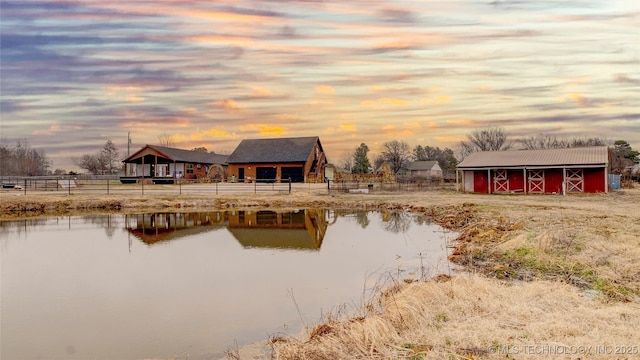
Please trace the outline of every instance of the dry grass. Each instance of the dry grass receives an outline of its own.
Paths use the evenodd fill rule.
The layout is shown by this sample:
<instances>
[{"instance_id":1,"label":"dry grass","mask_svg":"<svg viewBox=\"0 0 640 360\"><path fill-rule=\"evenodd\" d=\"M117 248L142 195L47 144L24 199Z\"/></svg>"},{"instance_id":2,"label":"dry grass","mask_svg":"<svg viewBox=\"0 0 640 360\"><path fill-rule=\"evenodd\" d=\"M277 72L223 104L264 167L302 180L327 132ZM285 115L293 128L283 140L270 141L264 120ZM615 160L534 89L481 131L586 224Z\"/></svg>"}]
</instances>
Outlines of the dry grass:
<instances>
[{"instance_id":1,"label":"dry grass","mask_svg":"<svg viewBox=\"0 0 640 360\"><path fill-rule=\"evenodd\" d=\"M540 351L570 351L571 346L594 346L638 345L637 335L640 330L640 310L637 304L605 304L566 284L544 281L514 283L485 278L477 275L459 275L447 282L412 283L380 294L376 301L380 308L363 318L335 320L325 326L321 334L309 337L292 338L272 344L278 359L400 359L484 358L488 359L509 358L504 352L509 352L517 358L575 358L580 356L574 353L564 356L540 355ZM585 358L612 357L607 354L598 355L593 347Z\"/></svg>"},{"instance_id":2,"label":"dry grass","mask_svg":"<svg viewBox=\"0 0 640 360\"><path fill-rule=\"evenodd\" d=\"M0 217L4 219L29 216L70 215L91 212L195 211L228 208L266 207L284 209L328 207L411 211L428 216L441 225L460 233L450 258L475 275L456 275L449 281L404 284L401 278L378 292L378 296L349 316L330 316L324 323L314 324L297 338L276 338L272 345L277 359L482 358L549 358L551 355L523 354L524 346L546 345L589 346L639 346L640 299L640 190L636 188L608 194L559 196L477 195L443 191L413 193L327 194L325 189L298 190L291 194L269 193L259 194L191 195L159 194L145 196L91 195L64 196L45 194L20 196L13 193L0 192ZM493 354L487 351L489 346L519 346L520 354ZM572 354L571 358L634 358L628 354L599 354L592 351L584 356Z\"/></svg>"}]
</instances>

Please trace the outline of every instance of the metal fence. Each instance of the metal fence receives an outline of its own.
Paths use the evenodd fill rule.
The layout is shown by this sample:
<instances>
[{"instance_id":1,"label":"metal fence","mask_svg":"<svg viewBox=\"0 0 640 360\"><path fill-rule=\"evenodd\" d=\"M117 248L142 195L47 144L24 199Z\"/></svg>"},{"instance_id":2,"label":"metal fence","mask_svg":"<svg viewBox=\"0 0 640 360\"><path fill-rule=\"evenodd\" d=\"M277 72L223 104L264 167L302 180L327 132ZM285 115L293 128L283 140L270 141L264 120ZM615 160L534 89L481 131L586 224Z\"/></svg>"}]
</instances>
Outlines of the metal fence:
<instances>
[{"instance_id":1,"label":"metal fence","mask_svg":"<svg viewBox=\"0 0 640 360\"><path fill-rule=\"evenodd\" d=\"M222 194L227 193L244 193L277 192L290 193L297 190L324 189L330 193L335 192L358 193L383 192L416 192L434 190L455 190L455 183L444 181L440 179L426 180L402 180L395 182L338 181L330 180L325 183L312 184L306 183L293 183L290 178L286 180L266 179L254 179L250 182L214 182L207 180L195 179L151 178L140 179L131 183L123 183L118 176L68 176L64 177L0 177L0 192L21 192L25 194L40 192L46 192L64 194L136 194L171 193L177 194L200 193Z\"/></svg>"},{"instance_id":2,"label":"metal fence","mask_svg":"<svg viewBox=\"0 0 640 360\"><path fill-rule=\"evenodd\" d=\"M284 180L268 179L257 179L250 182L235 183L223 182L209 182L198 179L171 179L155 178L141 179L135 183L123 184L118 177L108 176L101 177L0 177L0 185L1 191L23 192L25 194L39 192L51 192L71 194L85 194L89 193L100 194L112 194L135 193L139 194L160 193L174 193L178 194L199 193L210 193L215 194L239 192L245 193L272 192L282 192L291 193L292 189L291 179Z\"/></svg>"},{"instance_id":3,"label":"metal fence","mask_svg":"<svg viewBox=\"0 0 640 360\"><path fill-rule=\"evenodd\" d=\"M370 192L390 192L405 191L410 192L436 190L455 190L456 186L455 182L444 181L441 179L430 179L426 180L400 180L395 182L373 181L366 182L358 181L328 181L327 186L329 192L369 193Z\"/></svg>"}]
</instances>

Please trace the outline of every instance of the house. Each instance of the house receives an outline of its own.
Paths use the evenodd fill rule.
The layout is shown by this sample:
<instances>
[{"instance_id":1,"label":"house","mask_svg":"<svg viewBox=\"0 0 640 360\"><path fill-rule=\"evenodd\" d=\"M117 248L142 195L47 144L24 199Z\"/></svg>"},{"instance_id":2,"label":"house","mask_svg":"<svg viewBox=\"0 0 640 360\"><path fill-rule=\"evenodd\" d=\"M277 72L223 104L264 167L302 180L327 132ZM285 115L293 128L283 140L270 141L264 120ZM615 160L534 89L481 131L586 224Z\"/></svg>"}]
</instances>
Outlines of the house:
<instances>
[{"instance_id":1,"label":"house","mask_svg":"<svg viewBox=\"0 0 640 360\"><path fill-rule=\"evenodd\" d=\"M228 230L244 248L267 248L297 250L320 250L325 235L328 227L327 211L315 209L279 212L269 210L247 211L240 210L231 212L228 217Z\"/></svg>"},{"instance_id":2,"label":"house","mask_svg":"<svg viewBox=\"0 0 640 360\"><path fill-rule=\"evenodd\" d=\"M608 169L609 159L607 146L600 147L572 148L533 150L487 151L472 153L457 166L457 178L458 188L468 192L483 193L541 193L564 194L568 192L576 192L595 193L608 191Z\"/></svg>"},{"instance_id":3,"label":"house","mask_svg":"<svg viewBox=\"0 0 640 360\"><path fill-rule=\"evenodd\" d=\"M242 182L249 181L278 181L291 179L292 182L324 182L324 169L327 162L319 137L299 137L293 138L248 139L241 142L227 160L229 177L234 181Z\"/></svg>"},{"instance_id":4,"label":"house","mask_svg":"<svg viewBox=\"0 0 640 360\"><path fill-rule=\"evenodd\" d=\"M125 167L125 175L121 178L121 182L126 183L132 183L142 178L151 178L155 183L160 182L173 182L173 179L180 178L190 179L205 178L224 180L225 176L228 156L200 151L193 151L154 145L147 145L123 160Z\"/></svg>"},{"instance_id":5,"label":"house","mask_svg":"<svg viewBox=\"0 0 640 360\"><path fill-rule=\"evenodd\" d=\"M408 177L415 178L442 178L443 172L437 161L415 161L413 162L409 162L398 171L398 176Z\"/></svg>"}]
</instances>

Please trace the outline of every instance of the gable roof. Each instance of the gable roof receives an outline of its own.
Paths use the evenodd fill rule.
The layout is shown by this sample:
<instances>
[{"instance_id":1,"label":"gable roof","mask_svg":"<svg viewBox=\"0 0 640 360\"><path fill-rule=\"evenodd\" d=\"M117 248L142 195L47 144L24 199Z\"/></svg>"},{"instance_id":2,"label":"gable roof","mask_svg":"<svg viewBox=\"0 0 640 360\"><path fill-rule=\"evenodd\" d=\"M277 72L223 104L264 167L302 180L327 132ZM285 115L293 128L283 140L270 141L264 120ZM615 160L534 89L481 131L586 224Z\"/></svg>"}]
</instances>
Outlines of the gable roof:
<instances>
[{"instance_id":1,"label":"gable roof","mask_svg":"<svg viewBox=\"0 0 640 360\"><path fill-rule=\"evenodd\" d=\"M468 168L489 167L493 168L502 167L547 166L601 165L605 167L608 163L608 149L605 145L598 147L572 148L529 150L489 151L475 152L471 154L458 165L458 168Z\"/></svg>"},{"instance_id":2,"label":"gable roof","mask_svg":"<svg viewBox=\"0 0 640 360\"><path fill-rule=\"evenodd\" d=\"M246 139L242 141L228 158L228 163L267 163L290 162L306 162L315 147L316 143L322 148L319 142L319 137L313 137L281 138L259 139Z\"/></svg>"},{"instance_id":3,"label":"gable roof","mask_svg":"<svg viewBox=\"0 0 640 360\"><path fill-rule=\"evenodd\" d=\"M414 161L407 163L407 164L405 168L408 170L415 171L426 170L430 170L439 162L435 161Z\"/></svg>"},{"instance_id":4,"label":"gable roof","mask_svg":"<svg viewBox=\"0 0 640 360\"><path fill-rule=\"evenodd\" d=\"M145 155L144 153L146 149L154 150L164 157L173 161L189 163L212 164L226 164L227 160L229 156L201 151L195 151L152 145L148 145L122 161L124 162L130 162Z\"/></svg>"}]
</instances>

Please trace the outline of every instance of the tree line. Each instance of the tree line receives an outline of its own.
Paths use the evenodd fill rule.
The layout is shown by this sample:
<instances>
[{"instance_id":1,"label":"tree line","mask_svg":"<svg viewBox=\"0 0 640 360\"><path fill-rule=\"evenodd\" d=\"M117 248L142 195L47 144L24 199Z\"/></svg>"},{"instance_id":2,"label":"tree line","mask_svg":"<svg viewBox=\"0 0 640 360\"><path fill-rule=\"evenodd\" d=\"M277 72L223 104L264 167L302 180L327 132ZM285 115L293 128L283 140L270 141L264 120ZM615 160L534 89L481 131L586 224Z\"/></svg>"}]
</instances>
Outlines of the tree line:
<instances>
[{"instance_id":1,"label":"tree line","mask_svg":"<svg viewBox=\"0 0 640 360\"><path fill-rule=\"evenodd\" d=\"M15 145L9 145L4 142L0 142L0 176L39 176L48 175L50 171L51 163L44 150L35 149L30 146L27 140L18 140Z\"/></svg>"},{"instance_id":2,"label":"tree line","mask_svg":"<svg viewBox=\"0 0 640 360\"><path fill-rule=\"evenodd\" d=\"M412 149L406 141L400 140L394 140L383 143L379 153L374 160L372 165L368 157L369 147L363 143L344 157L340 166L344 169L353 173L368 173L376 171L384 162L388 163L392 171L396 173L412 161L437 161L444 174L454 174L457 164L472 153L480 151L527 150L603 146L609 146L610 172L619 174L640 161L640 152L633 149L627 141L623 140L611 141L597 137L589 138L572 138L564 139L545 134L541 134L510 140L509 134L501 127L487 127L473 130L466 136L466 140L460 142L457 155L452 149L418 145Z\"/></svg>"},{"instance_id":3,"label":"tree line","mask_svg":"<svg viewBox=\"0 0 640 360\"><path fill-rule=\"evenodd\" d=\"M413 161L437 161L444 174L453 174L459 162L474 152L524 149L529 150L597 146L608 146L610 154L610 172L619 174L640 161L640 152L633 149L627 141L623 140L612 141L601 138L571 138L565 139L545 134L538 134L511 140L509 134L501 127L488 127L473 130L466 136L466 140L460 142L456 153L453 149L426 145L417 145L412 148L405 140L394 140L383 143L379 153L371 163L369 156L370 148L363 142L352 151L346 154L338 165L349 172L356 173L371 173L380 168L383 163L388 163L392 171L396 173ZM62 169L50 170L52 164L44 151L32 148L26 140L20 140L12 147L0 141L0 176L37 176L66 174ZM73 159L74 164L83 170L95 175L108 175L117 174L123 167L119 150L110 139L98 151ZM162 146L172 146L173 138L167 135L161 135L158 140ZM191 150L208 152L206 148L200 147Z\"/></svg>"}]
</instances>

